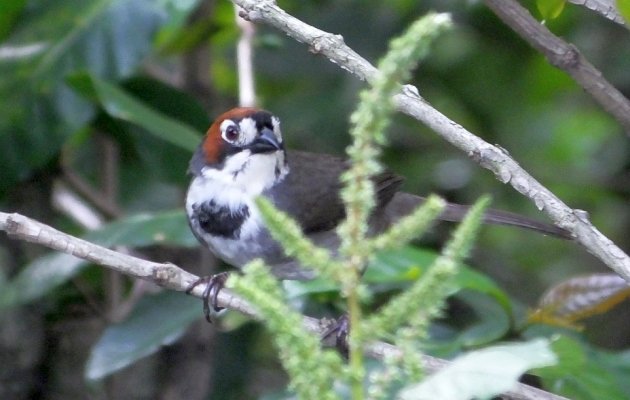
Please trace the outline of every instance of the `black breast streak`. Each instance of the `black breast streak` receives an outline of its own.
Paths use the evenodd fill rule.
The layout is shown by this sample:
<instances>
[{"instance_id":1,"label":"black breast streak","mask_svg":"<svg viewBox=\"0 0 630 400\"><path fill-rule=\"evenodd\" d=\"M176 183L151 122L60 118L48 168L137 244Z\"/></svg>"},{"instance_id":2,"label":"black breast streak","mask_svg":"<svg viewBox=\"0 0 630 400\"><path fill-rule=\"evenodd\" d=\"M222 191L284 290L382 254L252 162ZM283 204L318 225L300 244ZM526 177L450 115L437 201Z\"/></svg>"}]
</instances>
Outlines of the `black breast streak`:
<instances>
[{"instance_id":1,"label":"black breast streak","mask_svg":"<svg viewBox=\"0 0 630 400\"><path fill-rule=\"evenodd\" d=\"M239 239L241 228L244 222L249 216L249 210L247 205L243 205L237 210L231 210L226 206L217 205L213 200L201 203L197 203L193 205L193 218L197 219L200 228L207 233L216 236L220 236L229 239Z\"/></svg>"},{"instance_id":2,"label":"black breast streak","mask_svg":"<svg viewBox=\"0 0 630 400\"><path fill-rule=\"evenodd\" d=\"M233 180L236 180L239 174L243 172L248 166L249 164L249 160L245 161L242 166L237 170L232 173Z\"/></svg>"}]
</instances>

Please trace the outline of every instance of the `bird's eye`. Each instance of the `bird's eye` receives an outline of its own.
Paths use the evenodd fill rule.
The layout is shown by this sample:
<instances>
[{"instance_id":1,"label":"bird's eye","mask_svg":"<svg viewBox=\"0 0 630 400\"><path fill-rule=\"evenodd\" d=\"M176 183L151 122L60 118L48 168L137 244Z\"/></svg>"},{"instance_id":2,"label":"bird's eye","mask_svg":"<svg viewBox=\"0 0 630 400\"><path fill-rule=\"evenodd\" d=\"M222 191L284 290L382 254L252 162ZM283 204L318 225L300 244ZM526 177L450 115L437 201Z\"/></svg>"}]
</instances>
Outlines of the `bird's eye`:
<instances>
[{"instance_id":1,"label":"bird's eye","mask_svg":"<svg viewBox=\"0 0 630 400\"><path fill-rule=\"evenodd\" d=\"M239 134L238 128L234 125L231 125L226 128L225 133L225 139L231 142L236 140L238 138Z\"/></svg>"}]
</instances>

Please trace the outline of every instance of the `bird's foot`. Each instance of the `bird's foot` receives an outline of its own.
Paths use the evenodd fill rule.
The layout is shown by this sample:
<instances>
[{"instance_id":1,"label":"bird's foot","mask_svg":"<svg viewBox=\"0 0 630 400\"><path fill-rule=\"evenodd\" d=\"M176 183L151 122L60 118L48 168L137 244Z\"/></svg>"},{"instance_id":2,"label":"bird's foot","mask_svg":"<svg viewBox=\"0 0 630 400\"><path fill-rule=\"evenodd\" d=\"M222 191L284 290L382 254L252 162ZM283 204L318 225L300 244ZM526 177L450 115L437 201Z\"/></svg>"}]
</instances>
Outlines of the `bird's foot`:
<instances>
[{"instance_id":1,"label":"bird's foot","mask_svg":"<svg viewBox=\"0 0 630 400\"><path fill-rule=\"evenodd\" d=\"M205 284L206 286L202 295L203 307L203 312L206 319L209 323L212 323L210 308L210 305L215 312L221 311L223 308L218 306L218 294L224 287L229 274L227 271L213 275L202 277L190 284L186 291L187 294L190 294L194 288L200 284Z\"/></svg>"},{"instance_id":2,"label":"bird's foot","mask_svg":"<svg viewBox=\"0 0 630 400\"><path fill-rule=\"evenodd\" d=\"M342 356L347 359L349 355L349 347L348 338L350 327L350 323L347 314L344 314L336 320L332 326L326 331L322 335L322 341L326 341L334 336L335 342L335 346Z\"/></svg>"}]
</instances>

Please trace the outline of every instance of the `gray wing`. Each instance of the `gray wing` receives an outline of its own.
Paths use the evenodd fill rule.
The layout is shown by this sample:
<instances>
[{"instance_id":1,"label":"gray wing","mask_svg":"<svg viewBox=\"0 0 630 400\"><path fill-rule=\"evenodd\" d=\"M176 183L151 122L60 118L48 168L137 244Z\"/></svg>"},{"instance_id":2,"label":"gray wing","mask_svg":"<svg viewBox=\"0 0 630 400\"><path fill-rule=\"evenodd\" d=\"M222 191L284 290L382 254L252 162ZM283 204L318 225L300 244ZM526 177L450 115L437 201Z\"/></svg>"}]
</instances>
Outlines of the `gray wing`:
<instances>
[{"instance_id":1,"label":"gray wing","mask_svg":"<svg viewBox=\"0 0 630 400\"><path fill-rule=\"evenodd\" d=\"M488 209L484 215L483 222L487 224L498 225L512 226L534 231L544 234L566 239L572 239L570 232L551 224L533 219L517 214L505 211L493 209ZM412 194L399 192L391 200L383 211L384 223L385 226L391 225L403 217L411 213L426 200L424 197L418 196ZM453 203L447 203L444 211L437 218L442 221L459 222L464 218L469 210L470 206Z\"/></svg>"},{"instance_id":2,"label":"gray wing","mask_svg":"<svg viewBox=\"0 0 630 400\"><path fill-rule=\"evenodd\" d=\"M348 167L347 161L341 158L323 154L295 151L287 151L287 161L290 167L290 172L282 182L264 194L272 200L277 207L289 214L299 222L304 232L309 233L321 232L331 230L344 218L345 212L339 193L341 187L340 176ZM402 182L402 178L389 172L384 172L374 177L376 189L378 207L382 207L390 201L398 190Z\"/></svg>"}]
</instances>

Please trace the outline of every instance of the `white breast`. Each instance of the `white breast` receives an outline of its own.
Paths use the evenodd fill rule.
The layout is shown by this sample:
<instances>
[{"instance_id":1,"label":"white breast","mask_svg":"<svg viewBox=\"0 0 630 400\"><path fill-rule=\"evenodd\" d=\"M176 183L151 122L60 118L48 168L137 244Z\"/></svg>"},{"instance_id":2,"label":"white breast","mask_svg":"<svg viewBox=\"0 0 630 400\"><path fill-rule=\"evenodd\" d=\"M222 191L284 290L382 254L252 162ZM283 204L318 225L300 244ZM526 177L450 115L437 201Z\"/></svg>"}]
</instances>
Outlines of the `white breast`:
<instances>
[{"instance_id":1,"label":"white breast","mask_svg":"<svg viewBox=\"0 0 630 400\"><path fill-rule=\"evenodd\" d=\"M281 151L269 154L251 154L246 150L229 157L222 169L206 167L202 169L201 174L193 179L187 193L186 202L186 210L189 217L193 215L193 205L211 201L220 206L226 206L231 210L238 211L245 205L249 210L249 216L242 224L239 238L233 239L208 234L193 223L191 224L199 237L203 240L214 253L228 263L239 266L254 258L261 250L256 239L264 226L258 210L253 200L266 189L279 182L287 175L288 169L284 162L284 153Z\"/></svg>"}]
</instances>

